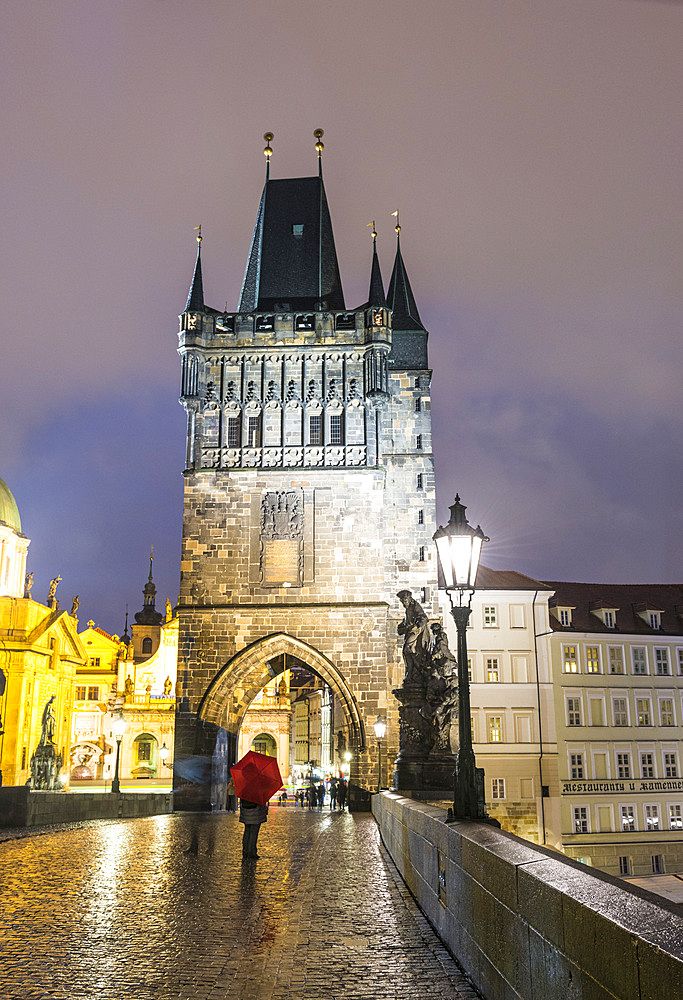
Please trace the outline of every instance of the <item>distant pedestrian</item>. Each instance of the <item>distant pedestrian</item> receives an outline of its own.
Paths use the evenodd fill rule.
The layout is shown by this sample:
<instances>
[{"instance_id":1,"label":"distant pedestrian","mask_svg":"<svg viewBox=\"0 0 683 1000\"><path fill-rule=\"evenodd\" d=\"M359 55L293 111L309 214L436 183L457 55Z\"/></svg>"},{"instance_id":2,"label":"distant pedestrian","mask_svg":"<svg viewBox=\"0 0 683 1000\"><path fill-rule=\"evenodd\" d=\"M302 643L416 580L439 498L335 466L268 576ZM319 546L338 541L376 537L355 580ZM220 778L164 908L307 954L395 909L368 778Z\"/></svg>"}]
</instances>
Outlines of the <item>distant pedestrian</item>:
<instances>
[{"instance_id":1,"label":"distant pedestrian","mask_svg":"<svg viewBox=\"0 0 683 1000\"><path fill-rule=\"evenodd\" d=\"M347 796L347 782L343 779L341 779L338 784L337 793L337 798L340 810L344 810L346 800Z\"/></svg>"},{"instance_id":2,"label":"distant pedestrian","mask_svg":"<svg viewBox=\"0 0 683 1000\"><path fill-rule=\"evenodd\" d=\"M317 788L317 801L318 809L321 810L323 806L325 793L325 787L323 783L324 782L320 782Z\"/></svg>"},{"instance_id":3,"label":"distant pedestrian","mask_svg":"<svg viewBox=\"0 0 683 1000\"><path fill-rule=\"evenodd\" d=\"M317 793L315 785L312 780L308 787L307 793L308 799L308 805L309 809L314 809L317 803Z\"/></svg>"},{"instance_id":4,"label":"distant pedestrian","mask_svg":"<svg viewBox=\"0 0 683 1000\"><path fill-rule=\"evenodd\" d=\"M267 821L268 811L268 806L241 799L239 821L244 824L242 851L243 860L250 859L255 859L259 857L256 850L258 837L261 824Z\"/></svg>"},{"instance_id":5,"label":"distant pedestrian","mask_svg":"<svg viewBox=\"0 0 683 1000\"><path fill-rule=\"evenodd\" d=\"M330 784L330 802L329 806L330 810L336 809L337 791L337 780L333 778Z\"/></svg>"},{"instance_id":6,"label":"distant pedestrian","mask_svg":"<svg viewBox=\"0 0 683 1000\"><path fill-rule=\"evenodd\" d=\"M233 778L229 776L227 781L226 798L226 810L229 812L236 812L237 800Z\"/></svg>"}]
</instances>

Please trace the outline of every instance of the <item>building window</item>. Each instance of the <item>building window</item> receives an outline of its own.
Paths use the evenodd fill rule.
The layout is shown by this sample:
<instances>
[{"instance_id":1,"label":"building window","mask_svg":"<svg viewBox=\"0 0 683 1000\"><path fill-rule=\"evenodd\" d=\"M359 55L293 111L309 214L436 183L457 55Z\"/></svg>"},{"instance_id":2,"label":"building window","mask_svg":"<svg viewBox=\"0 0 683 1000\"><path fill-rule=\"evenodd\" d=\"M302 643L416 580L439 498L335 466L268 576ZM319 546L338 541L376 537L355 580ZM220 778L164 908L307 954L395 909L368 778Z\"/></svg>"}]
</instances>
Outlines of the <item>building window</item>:
<instances>
[{"instance_id":1,"label":"building window","mask_svg":"<svg viewBox=\"0 0 683 1000\"><path fill-rule=\"evenodd\" d=\"M678 777L677 755L673 752L664 752L664 764L665 778L669 779Z\"/></svg>"},{"instance_id":2,"label":"building window","mask_svg":"<svg viewBox=\"0 0 683 1000\"><path fill-rule=\"evenodd\" d=\"M576 697L568 697L567 702L568 726L581 726L581 711L580 698Z\"/></svg>"},{"instance_id":3,"label":"building window","mask_svg":"<svg viewBox=\"0 0 683 1000\"><path fill-rule=\"evenodd\" d=\"M505 799L505 779L501 778L494 778L492 781L492 799Z\"/></svg>"},{"instance_id":4,"label":"building window","mask_svg":"<svg viewBox=\"0 0 683 1000\"><path fill-rule=\"evenodd\" d=\"M425 559L425 546L420 546L419 549L419 561L424 563Z\"/></svg>"},{"instance_id":5,"label":"building window","mask_svg":"<svg viewBox=\"0 0 683 1000\"><path fill-rule=\"evenodd\" d=\"M238 417L228 417L227 422L227 446L230 448L239 448L241 444L241 419Z\"/></svg>"},{"instance_id":6,"label":"building window","mask_svg":"<svg viewBox=\"0 0 683 1000\"><path fill-rule=\"evenodd\" d=\"M497 606L483 606L483 624L485 628L498 627L497 616Z\"/></svg>"},{"instance_id":7,"label":"building window","mask_svg":"<svg viewBox=\"0 0 683 1000\"><path fill-rule=\"evenodd\" d=\"M631 859L627 856L619 856L619 874L623 876L631 874Z\"/></svg>"},{"instance_id":8,"label":"building window","mask_svg":"<svg viewBox=\"0 0 683 1000\"><path fill-rule=\"evenodd\" d=\"M600 673L599 647L595 646L588 646L585 651L586 659L586 673Z\"/></svg>"},{"instance_id":9,"label":"building window","mask_svg":"<svg viewBox=\"0 0 683 1000\"><path fill-rule=\"evenodd\" d=\"M621 805L620 810L621 828L622 832L635 832L635 809L633 805Z\"/></svg>"},{"instance_id":10,"label":"building window","mask_svg":"<svg viewBox=\"0 0 683 1000\"><path fill-rule=\"evenodd\" d=\"M416 479L416 486L417 490L424 490L424 478L422 473L418 473Z\"/></svg>"},{"instance_id":11,"label":"building window","mask_svg":"<svg viewBox=\"0 0 683 1000\"><path fill-rule=\"evenodd\" d=\"M430 597L429 588L423 587L420 592L421 596L421 603L424 605L429 601Z\"/></svg>"},{"instance_id":12,"label":"building window","mask_svg":"<svg viewBox=\"0 0 683 1000\"><path fill-rule=\"evenodd\" d=\"M610 673L613 674L624 674L623 647L609 647L608 650Z\"/></svg>"},{"instance_id":13,"label":"building window","mask_svg":"<svg viewBox=\"0 0 683 1000\"><path fill-rule=\"evenodd\" d=\"M143 639L142 646L142 655L151 655L152 651L152 640L149 636Z\"/></svg>"},{"instance_id":14,"label":"building window","mask_svg":"<svg viewBox=\"0 0 683 1000\"><path fill-rule=\"evenodd\" d=\"M640 753L641 778L646 779L654 778L654 769L653 754L649 752Z\"/></svg>"},{"instance_id":15,"label":"building window","mask_svg":"<svg viewBox=\"0 0 683 1000\"><path fill-rule=\"evenodd\" d=\"M22 749L21 762L21 770L26 770L27 754L27 747L23 745Z\"/></svg>"},{"instance_id":16,"label":"building window","mask_svg":"<svg viewBox=\"0 0 683 1000\"><path fill-rule=\"evenodd\" d=\"M648 621L650 626L653 630L657 630L661 628L661 614L658 612L648 612Z\"/></svg>"},{"instance_id":17,"label":"building window","mask_svg":"<svg viewBox=\"0 0 683 1000\"><path fill-rule=\"evenodd\" d=\"M647 666L646 651L645 647L632 647L632 656L633 674L638 675L647 675Z\"/></svg>"},{"instance_id":18,"label":"building window","mask_svg":"<svg viewBox=\"0 0 683 1000\"><path fill-rule=\"evenodd\" d=\"M468 677L469 683L472 683L472 658L468 656Z\"/></svg>"},{"instance_id":19,"label":"building window","mask_svg":"<svg viewBox=\"0 0 683 1000\"><path fill-rule=\"evenodd\" d=\"M660 676L669 675L670 671L669 660L669 652L668 648L655 648L654 652L655 660L655 673Z\"/></svg>"},{"instance_id":20,"label":"building window","mask_svg":"<svg viewBox=\"0 0 683 1000\"><path fill-rule=\"evenodd\" d=\"M637 726L651 726L651 704L649 698L636 699L637 721Z\"/></svg>"},{"instance_id":21,"label":"building window","mask_svg":"<svg viewBox=\"0 0 683 1000\"><path fill-rule=\"evenodd\" d=\"M645 805L645 819L646 829L650 831L660 830L659 806L655 803L650 805Z\"/></svg>"},{"instance_id":22,"label":"building window","mask_svg":"<svg viewBox=\"0 0 683 1000\"><path fill-rule=\"evenodd\" d=\"M248 447L253 448L257 448L261 447L261 416L260 414L256 416L250 416L248 419Z\"/></svg>"},{"instance_id":23,"label":"building window","mask_svg":"<svg viewBox=\"0 0 683 1000\"><path fill-rule=\"evenodd\" d=\"M339 446L344 444L344 433L343 414L330 414L330 444Z\"/></svg>"},{"instance_id":24,"label":"building window","mask_svg":"<svg viewBox=\"0 0 683 1000\"><path fill-rule=\"evenodd\" d=\"M86 701L86 685L77 685L75 688L75 701Z\"/></svg>"},{"instance_id":25,"label":"building window","mask_svg":"<svg viewBox=\"0 0 683 1000\"><path fill-rule=\"evenodd\" d=\"M97 701L99 698L99 686L88 686L87 701Z\"/></svg>"},{"instance_id":26,"label":"building window","mask_svg":"<svg viewBox=\"0 0 683 1000\"><path fill-rule=\"evenodd\" d=\"M152 742L145 740L137 740L137 758L138 762L149 762L152 758Z\"/></svg>"},{"instance_id":27,"label":"building window","mask_svg":"<svg viewBox=\"0 0 683 1000\"><path fill-rule=\"evenodd\" d=\"M323 433L322 414L311 414L309 417L309 444L312 446L322 446L323 442Z\"/></svg>"},{"instance_id":28,"label":"building window","mask_svg":"<svg viewBox=\"0 0 683 1000\"><path fill-rule=\"evenodd\" d=\"M678 674L683 676L683 648L677 648Z\"/></svg>"},{"instance_id":29,"label":"building window","mask_svg":"<svg viewBox=\"0 0 683 1000\"><path fill-rule=\"evenodd\" d=\"M674 716L673 699L669 698L662 698L659 703L660 717L660 724L663 726L674 726Z\"/></svg>"},{"instance_id":30,"label":"building window","mask_svg":"<svg viewBox=\"0 0 683 1000\"><path fill-rule=\"evenodd\" d=\"M423 438L422 434L418 434L416 437L416 449L418 450L422 450L423 448Z\"/></svg>"},{"instance_id":31,"label":"building window","mask_svg":"<svg viewBox=\"0 0 683 1000\"><path fill-rule=\"evenodd\" d=\"M422 408L422 403L421 396L420 398L419 396L415 398L415 412L421 412Z\"/></svg>"},{"instance_id":32,"label":"building window","mask_svg":"<svg viewBox=\"0 0 683 1000\"><path fill-rule=\"evenodd\" d=\"M494 683L499 682L500 678L499 659L498 657L486 657L486 678L488 682L492 682Z\"/></svg>"},{"instance_id":33,"label":"building window","mask_svg":"<svg viewBox=\"0 0 683 1000\"><path fill-rule=\"evenodd\" d=\"M568 627L572 625L572 620L571 609L563 609L565 608L559 610L559 616L560 624L564 627Z\"/></svg>"},{"instance_id":34,"label":"building window","mask_svg":"<svg viewBox=\"0 0 683 1000\"><path fill-rule=\"evenodd\" d=\"M489 742L502 742L502 717L496 716L489 716Z\"/></svg>"},{"instance_id":35,"label":"building window","mask_svg":"<svg viewBox=\"0 0 683 1000\"><path fill-rule=\"evenodd\" d=\"M617 777L620 779L630 779L631 775L630 754L625 752L616 754L617 770Z\"/></svg>"},{"instance_id":36,"label":"building window","mask_svg":"<svg viewBox=\"0 0 683 1000\"><path fill-rule=\"evenodd\" d=\"M585 776L584 773L584 768L583 753L572 753L570 756L570 774L571 780L583 780Z\"/></svg>"},{"instance_id":37,"label":"building window","mask_svg":"<svg viewBox=\"0 0 683 1000\"><path fill-rule=\"evenodd\" d=\"M576 647L575 645L563 645L563 672L574 673L578 672L578 665Z\"/></svg>"},{"instance_id":38,"label":"building window","mask_svg":"<svg viewBox=\"0 0 683 1000\"><path fill-rule=\"evenodd\" d=\"M604 613L604 623L607 628L611 629L615 628L615 612L607 609Z\"/></svg>"},{"instance_id":39,"label":"building window","mask_svg":"<svg viewBox=\"0 0 683 1000\"><path fill-rule=\"evenodd\" d=\"M89 660L89 664L92 666L99 667L101 662L101 658L99 657L90 657Z\"/></svg>"},{"instance_id":40,"label":"building window","mask_svg":"<svg viewBox=\"0 0 683 1000\"><path fill-rule=\"evenodd\" d=\"M475 720L473 716L471 718L471 740L473 744L476 742L475 735Z\"/></svg>"},{"instance_id":41,"label":"building window","mask_svg":"<svg viewBox=\"0 0 683 1000\"><path fill-rule=\"evenodd\" d=\"M614 698L612 703L613 711L614 726L623 727L628 726L627 702L626 698Z\"/></svg>"},{"instance_id":42,"label":"building window","mask_svg":"<svg viewBox=\"0 0 683 1000\"><path fill-rule=\"evenodd\" d=\"M575 833L588 833L588 816L587 807L573 807L573 824Z\"/></svg>"},{"instance_id":43,"label":"building window","mask_svg":"<svg viewBox=\"0 0 683 1000\"><path fill-rule=\"evenodd\" d=\"M653 874L664 874L664 862L663 855L652 855L651 858L651 870Z\"/></svg>"},{"instance_id":44,"label":"building window","mask_svg":"<svg viewBox=\"0 0 683 1000\"><path fill-rule=\"evenodd\" d=\"M422 509L418 510L418 516L417 520L419 525L423 525L424 523L424 511L425 510Z\"/></svg>"},{"instance_id":45,"label":"building window","mask_svg":"<svg viewBox=\"0 0 683 1000\"><path fill-rule=\"evenodd\" d=\"M683 807L679 804L669 804L669 828L673 830L683 830Z\"/></svg>"}]
</instances>

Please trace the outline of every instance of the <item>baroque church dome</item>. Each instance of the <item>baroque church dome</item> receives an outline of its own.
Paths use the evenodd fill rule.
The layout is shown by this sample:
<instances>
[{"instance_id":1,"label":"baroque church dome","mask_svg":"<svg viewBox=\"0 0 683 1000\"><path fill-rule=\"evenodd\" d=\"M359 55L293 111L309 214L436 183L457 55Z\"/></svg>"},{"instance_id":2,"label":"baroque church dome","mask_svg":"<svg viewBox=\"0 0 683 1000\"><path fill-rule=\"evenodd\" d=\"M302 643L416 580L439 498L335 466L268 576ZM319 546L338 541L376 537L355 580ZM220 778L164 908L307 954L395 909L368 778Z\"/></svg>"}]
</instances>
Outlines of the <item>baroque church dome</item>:
<instances>
[{"instance_id":1,"label":"baroque church dome","mask_svg":"<svg viewBox=\"0 0 683 1000\"><path fill-rule=\"evenodd\" d=\"M18 507L15 499L11 491L5 482L0 478L0 522L2 522L19 534L21 533L21 522Z\"/></svg>"}]
</instances>

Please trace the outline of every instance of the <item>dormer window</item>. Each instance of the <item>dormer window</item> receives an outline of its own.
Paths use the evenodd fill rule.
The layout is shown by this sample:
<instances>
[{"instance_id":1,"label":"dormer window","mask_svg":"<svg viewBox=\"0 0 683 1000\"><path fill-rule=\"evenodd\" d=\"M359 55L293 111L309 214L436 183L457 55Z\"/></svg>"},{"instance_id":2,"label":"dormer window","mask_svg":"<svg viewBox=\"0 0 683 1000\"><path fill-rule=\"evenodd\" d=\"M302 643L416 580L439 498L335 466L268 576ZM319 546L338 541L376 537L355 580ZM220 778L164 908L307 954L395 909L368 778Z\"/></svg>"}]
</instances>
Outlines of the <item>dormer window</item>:
<instances>
[{"instance_id":1,"label":"dormer window","mask_svg":"<svg viewBox=\"0 0 683 1000\"><path fill-rule=\"evenodd\" d=\"M652 629L657 630L661 628L661 613L656 611L649 611L648 614L648 620L649 624Z\"/></svg>"},{"instance_id":2,"label":"dormer window","mask_svg":"<svg viewBox=\"0 0 683 1000\"><path fill-rule=\"evenodd\" d=\"M589 606L590 612L600 619L607 629L617 629L616 615L619 609L608 605L601 601L594 601Z\"/></svg>"},{"instance_id":3,"label":"dormer window","mask_svg":"<svg viewBox=\"0 0 683 1000\"><path fill-rule=\"evenodd\" d=\"M570 627L572 623L572 614L571 609L567 608L558 609L559 614L559 618L560 624L564 627Z\"/></svg>"}]
</instances>

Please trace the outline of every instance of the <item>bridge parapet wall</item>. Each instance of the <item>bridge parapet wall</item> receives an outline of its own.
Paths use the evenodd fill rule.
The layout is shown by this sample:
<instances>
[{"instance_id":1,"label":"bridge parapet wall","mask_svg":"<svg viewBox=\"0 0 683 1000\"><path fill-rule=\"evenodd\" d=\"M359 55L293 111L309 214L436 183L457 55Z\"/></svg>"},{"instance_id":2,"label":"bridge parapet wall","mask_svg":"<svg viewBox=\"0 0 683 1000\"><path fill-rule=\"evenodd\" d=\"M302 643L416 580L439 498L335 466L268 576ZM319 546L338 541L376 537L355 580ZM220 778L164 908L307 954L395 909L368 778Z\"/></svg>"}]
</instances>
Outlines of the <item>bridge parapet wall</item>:
<instances>
[{"instance_id":1,"label":"bridge parapet wall","mask_svg":"<svg viewBox=\"0 0 683 1000\"><path fill-rule=\"evenodd\" d=\"M464 822L446 823L446 811L386 792L373 796L373 809L384 843L414 897L435 929L487 1000L679 1000L683 995L683 918L680 907L579 864L485 824Z\"/></svg>"}]
</instances>

